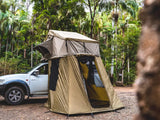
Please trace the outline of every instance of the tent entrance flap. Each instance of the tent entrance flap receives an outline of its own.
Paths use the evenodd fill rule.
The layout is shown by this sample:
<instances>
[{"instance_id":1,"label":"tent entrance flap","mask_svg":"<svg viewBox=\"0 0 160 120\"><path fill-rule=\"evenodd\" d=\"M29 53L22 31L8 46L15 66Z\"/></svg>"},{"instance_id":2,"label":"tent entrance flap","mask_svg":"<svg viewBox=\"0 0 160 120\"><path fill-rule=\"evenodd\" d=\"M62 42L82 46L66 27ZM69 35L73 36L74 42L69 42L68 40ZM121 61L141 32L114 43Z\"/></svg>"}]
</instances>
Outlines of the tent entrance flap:
<instances>
[{"instance_id":1,"label":"tent entrance flap","mask_svg":"<svg viewBox=\"0 0 160 120\"><path fill-rule=\"evenodd\" d=\"M100 77L96 66L94 61L94 57L92 56L81 56L83 57L78 57L79 64L82 76L82 78L83 78L85 82L84 83L86 90L90 103L93 108L98 108L109 107L110 103L108 95L101 80L101 77Z\"/></svg>"},{"instance_id":2,"label":"tent entrance flap","mask_svg":"<svg viewBox=\"0 0 160 120\"><path fill-rule=\"evenodd\" d=\"M51 63L51 66L50 71L51 71L49 85L49 89L55 91L56 89L57 82L58 78L59 71L58 70L59 66L59 62L60 58L56 58L58 59L53 59Z\"/></svg>"}]
</instances>

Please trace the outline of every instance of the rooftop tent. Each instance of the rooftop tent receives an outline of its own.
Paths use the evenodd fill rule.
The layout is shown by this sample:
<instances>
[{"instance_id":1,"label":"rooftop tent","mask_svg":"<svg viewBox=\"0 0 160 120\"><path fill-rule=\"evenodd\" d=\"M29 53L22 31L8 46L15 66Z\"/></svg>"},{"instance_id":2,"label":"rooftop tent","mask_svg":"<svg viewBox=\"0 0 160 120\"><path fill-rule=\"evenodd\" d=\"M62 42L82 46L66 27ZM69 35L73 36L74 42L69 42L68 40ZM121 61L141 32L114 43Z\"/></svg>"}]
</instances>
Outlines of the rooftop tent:
<instances>
[{"instance_id":1,"label":"rooftop tent","mask_svg":"<svg viewBox=\"0 0 160 120\"><path fill-rule=\"evenodd\" d=\"M99 112L115 110L116 109L124 107L121 102L117 96L111 84L99 54L99 45L98 41L89 38L80 34L73 32L69 32L50 30L48 34L47 40L43 43L35 47L35 49L39 50L43 55L44 58L48 59L49 65L49 92L48 101L46 105L51 111L59 113L70 114L79 114Z\"/></svg>"},{"instance_id":2,"label":"rooftop tent","mask_svg":"<svg viewBox=\"0 0 160 120\"><path fill-rule=\"evenodd\" d=\"M64 31L50 30L48 34L47 40L43 43L35 47L35 49L39 50L43 55L44 58L48 59L67 56L68 55L91 55L100 56L99 49L99 45L98 41L91 39L85 36L75 32L68 32Z\"/></svg>"}]
</instances>

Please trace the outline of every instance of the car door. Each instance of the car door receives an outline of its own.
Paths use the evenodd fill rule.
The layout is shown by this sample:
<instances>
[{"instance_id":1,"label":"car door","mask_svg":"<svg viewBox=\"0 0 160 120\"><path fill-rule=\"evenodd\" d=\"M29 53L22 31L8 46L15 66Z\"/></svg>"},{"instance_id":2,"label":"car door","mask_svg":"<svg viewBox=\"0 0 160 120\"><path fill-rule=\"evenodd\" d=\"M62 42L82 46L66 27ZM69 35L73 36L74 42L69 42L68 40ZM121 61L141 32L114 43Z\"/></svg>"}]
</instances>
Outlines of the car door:
<instances>
[{"instance_id":1,"label":"car door","mask_svg":"<svg viewBox=\"0 0 160 120\"><path fill-rule=\"evenodd\" d=\"M43 95L48 94L48 64L44 64L46 65L43 65L35 70L35 71L39 71L39 74L37 75L31 74L30 79L30 88L31 94L38 94L36 95L40 94Z\"/></svg>"}]
</instances>

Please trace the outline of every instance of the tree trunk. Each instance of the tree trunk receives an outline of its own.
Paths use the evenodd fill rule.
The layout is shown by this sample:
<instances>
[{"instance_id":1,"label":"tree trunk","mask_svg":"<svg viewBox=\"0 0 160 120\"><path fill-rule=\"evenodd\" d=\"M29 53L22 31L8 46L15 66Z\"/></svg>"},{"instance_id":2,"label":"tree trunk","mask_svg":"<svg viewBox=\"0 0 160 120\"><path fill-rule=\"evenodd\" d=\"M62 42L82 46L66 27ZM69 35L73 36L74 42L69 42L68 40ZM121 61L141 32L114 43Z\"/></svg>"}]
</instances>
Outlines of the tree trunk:
<instances>
[{"instance_id":1,"label":"tree trunk","mask_svg":"<svg viewBox=\"0 0 160 120\"><path fill-rule=\"evenodd\" d=\"M122 78L121 83L123 86L124 82L124 68L122 71Z\"/></svg>"},{"instance_id":2,"label":"tree trunk","mask_svg":"<svg viewBox=\"0 0 160 120\"><path fill-rule=\"evenodd\" d=\"M31 69L33 66L33 43L31 43Z\"/></svg>"},{"instance_id":3,"label":"tree trunk","mask_svg":"<svg viewBox=\"0 0 160 120\"><path fill-rule=\"evenodd\" d=\"M91 23L91 31L90 36L92 39L93 35L93 30L94 22L94 18L92 18Z\"/></svg>"},{"instance_id":4,"label":"tree trunk","mask_svg":"<svg viewBox=\"0 0 160 120\"><path fill-rule=\"evenodd\" d=\"M26 49L24 49L24 60L26 57Z\"/></svg>"},{"instance_id":5,"label":"tree trunk","mask_svg":"<svg viewBox=\"0 0 160 120\"><path fill-rule=\"evenodd\" d=\"M91 30L90 37L93 38L93 34L94 22L95 17L96 13L96 10L99 4L99 1L101 0L97 0L91 1L93 0L88 0L88 2L87 6L88 6L90 11L91 25ZM93 2L93 6L91 5Z\"/></svg>"},{"instance_id":6,"label":"tree trunk","mask_svg":"<svg viewBox=\"0 0 160 120\"><path fill-rule=\"evenodd\" d=\"M130 59L129 50L129 46L127 46L128 50L127 48L128 52L128 66L127 64L128 70L128 81L130 81Z\"/></svg>"},{"instance_id":7,"label":"tree trunk","mask_svg":"<svg viewBox=\"0 0 160 120\"><path fill-rule=\"evenodd\" d=\"M6 65L7 60L7 56L8 48L8 38L7 40L6 46L5 57L5 61L4 65L5 63L4 72L4 76L6 74L6 70L7 64Z\"/></svg>"},{"instance_id":8,"label":"tree trunk","mask_svg":"<svg viewBox=\"0 0 160 120\"><path fill-rule=\"evenodd\" d=\"M3 33L0 29L1 36L0 43L0 55L1 53L2 41L3 37Z\"/></svg>"},{"instance_id":9,"label":"tree trunk","mask_svg":"<svg viewBox=\"0 0 160 120\"><path fill-rule=\"evenodd\" d=\"M113 81L114 67L114 54L113 56L114 52L114 45L112 43L111 48L112 51L111 52L112 57L111 68L111 81ZM112 22L112 28L114 28L115 23L113 19ZM113 33L113 35L113 41L115 38Z\"/></svg>"},{"instance_id":10,"label":"tree trunk","mask_svg":"<svg viewBox=\"0 0 160 120\"><path fill-rule=\"evenodd\" d=\"M117 48L118 50L117 41L117 23L114 25L116 25L115 28L115 35L116 33L115 37L115 41L116 39L115 44L116 42L115 47L115 59L116 65L115 66L116 70L117 82L119 77L119 72L117 71L118 69L117 54Z\"/></svg>"},{"instance_id":11,"label":"tree trunk","mask_svg":"<svg viewBox=\"0 0 160 120\"><path fill-rule=\"evenodd\" d=\"M160 0L145 0L144 3L144 11L143 9L144 23L142 29L142 35L141 35L139 48L137 56L138 60L137 67L137 71L138 75L135 84L137 88L138 105L139 105L140 112L135 119L136 120L160 120L160 114L159 116L160 110L160 28Z\"/></svg>"},{"instance_id":12,"label":"tree trunk","mask_svg":"<svg viewBox=\"0 0 160 120\"><path fill-rule=\"evenodd\" d=\"M1 39L0 42L0 55L1 53L1 48L2 44L1 43Z\"/></svg>"}]
</instances>

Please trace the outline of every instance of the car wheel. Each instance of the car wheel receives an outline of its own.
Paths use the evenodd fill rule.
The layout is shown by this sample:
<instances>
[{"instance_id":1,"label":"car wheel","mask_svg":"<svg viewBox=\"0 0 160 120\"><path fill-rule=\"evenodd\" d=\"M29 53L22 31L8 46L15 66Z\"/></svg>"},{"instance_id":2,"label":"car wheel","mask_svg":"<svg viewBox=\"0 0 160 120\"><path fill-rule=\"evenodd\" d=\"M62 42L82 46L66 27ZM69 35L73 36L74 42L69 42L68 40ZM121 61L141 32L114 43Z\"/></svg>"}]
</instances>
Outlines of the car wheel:
<instances>
[{"instance_id":1,"label":"car wheel","mask_svg":"<svg viewBox=\"0 0 160 120\"><path fill-rule=\"evenodd\" d=\"M7 90L5 93L5 100L7 103L8 104L13 105L17 105L22 103L24 99L24 95L25 96L23 89L22 91L22 88L15 86L13 87L12 87L8 89Z\"/></svg>"}]
</instances>

